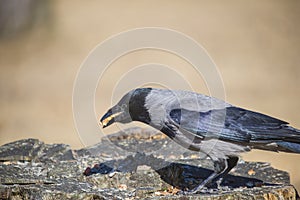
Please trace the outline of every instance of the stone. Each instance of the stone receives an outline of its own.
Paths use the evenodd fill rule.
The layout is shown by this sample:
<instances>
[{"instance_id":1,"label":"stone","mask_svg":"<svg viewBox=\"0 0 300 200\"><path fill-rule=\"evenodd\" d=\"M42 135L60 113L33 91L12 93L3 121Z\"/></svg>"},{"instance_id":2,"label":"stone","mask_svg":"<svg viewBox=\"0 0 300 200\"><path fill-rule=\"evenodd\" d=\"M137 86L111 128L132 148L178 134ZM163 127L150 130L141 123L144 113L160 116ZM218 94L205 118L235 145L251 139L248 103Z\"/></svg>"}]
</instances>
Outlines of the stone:
<instances>
[{"instance_id":1,"label":"stone","mask_svg":"<svg viewBox=\"0 0 300 200\"><path fill-rule=\"evenodd\" d=\"M179 146L163 135L148 129L134 128L113 134L103 139L96 145L73 151L67 144L46 144L36 139L24 139L0 146L0 199L134 199L224 199L288 199L293 200L298 197L297 192L290 182L288 173L274 168L267 163L245 162L241 161L223 181L219 190L216 184L212 184L200 193L192 195L181 195L179 191L193 188L212 173L212 162L200 154L196 154Z\"/></svg>"}]
</instances>

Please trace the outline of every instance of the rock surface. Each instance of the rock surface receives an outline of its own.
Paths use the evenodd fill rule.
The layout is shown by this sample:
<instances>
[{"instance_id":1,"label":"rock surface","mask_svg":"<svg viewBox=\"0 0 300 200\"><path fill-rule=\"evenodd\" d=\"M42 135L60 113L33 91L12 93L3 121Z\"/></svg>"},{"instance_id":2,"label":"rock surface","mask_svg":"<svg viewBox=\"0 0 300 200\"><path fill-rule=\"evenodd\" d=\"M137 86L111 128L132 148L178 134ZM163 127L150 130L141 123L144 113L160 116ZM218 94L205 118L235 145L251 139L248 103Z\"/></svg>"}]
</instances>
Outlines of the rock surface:
<instances>
[{"instance_id":1,"label":"rock surface","mask_svg":"<svg viewBox=\"0 0 300 200\"><path fill-rule=\"evenodd\" d=\"M100 143L94 146L78 150L73 150L66 144L47 144L35 139L29 139L13 142L0 147L0 199L139 199L143 198L152 199L268 199L287 199L292 200L297 198L297 192L290 184L288 173L272 168L268 163L252 163L240 161L238 165L224 180L219 189L213 184L199 194L191 195L178 194L179 191L193 188L211 173L212 163L202 155L185 149L174 143L163 135L147 129L134 128L114 134L102 139Z\"/></svg>"}]
</instances>

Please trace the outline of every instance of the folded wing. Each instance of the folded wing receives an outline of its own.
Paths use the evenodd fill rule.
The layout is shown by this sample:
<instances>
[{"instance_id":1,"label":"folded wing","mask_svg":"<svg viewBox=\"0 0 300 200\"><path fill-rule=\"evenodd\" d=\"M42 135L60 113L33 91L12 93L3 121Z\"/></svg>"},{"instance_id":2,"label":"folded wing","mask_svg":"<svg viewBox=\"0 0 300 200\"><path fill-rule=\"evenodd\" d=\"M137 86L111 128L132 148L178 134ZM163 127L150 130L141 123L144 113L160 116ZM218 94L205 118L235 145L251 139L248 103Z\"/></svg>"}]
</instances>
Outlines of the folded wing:
<instances>
[{"instance_id":1,"label":"folded wing","mask_svg":"<svg viewBox=\"0 0 300 200\"><path fill-rule=\"evenodd\" d=\"M226 141L240 143L247 145L264 144L280 141L300 143L300 131L288 126L287 122L263 114L232 106L222 109L210 110L206 112L200 112L183 109L174 109L170 111L168 116L170 121L189 134L196 138L206 139L215 138Z\"/></svg>"}]
</instances>

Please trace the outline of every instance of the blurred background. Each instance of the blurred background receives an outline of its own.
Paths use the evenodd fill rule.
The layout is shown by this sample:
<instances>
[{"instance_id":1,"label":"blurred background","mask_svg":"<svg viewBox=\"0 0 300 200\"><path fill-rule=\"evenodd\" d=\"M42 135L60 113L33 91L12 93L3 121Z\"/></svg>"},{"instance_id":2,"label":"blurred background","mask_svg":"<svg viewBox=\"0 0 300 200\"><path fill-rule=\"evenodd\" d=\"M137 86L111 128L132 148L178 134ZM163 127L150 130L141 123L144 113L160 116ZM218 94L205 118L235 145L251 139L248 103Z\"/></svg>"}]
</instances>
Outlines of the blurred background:
<instances>
[{"instance_id":1,"label":"blurred background","mask_svg":"<svg viewBox=\"0 0 300 200\"><path fill-rule=\"evenodd\" d=\"M155 1L78 1L56 0L51 1L25 0L1 0L0 5L0 133L0 144L24 138L37 138L47 143L66 143L77 149L83 147L73 121L72 106L72 96L73 84L81 64L95 46L114 34L134 28L149 26L161 27L173 29L192 37L206 49L218 67L224 83L227 101L238 106L265 113L289 122L294 126L300 128L299 112L300 108L300 53L300 1L295 0L285 1L260 0L248 1L237 0L219 1L181 1L177 0ZM100 117L111 104L111 92L122 73L134 66L149 62L162 63L178 69L185 79L191 82L198 93L209 94L204 82L191 71L185 69L192 67L179 57L166 52L148 50L135 52L122 57L112 64L106 79L101 80L96 95L96 109ZM300 191L300 155L254 151L243 156L244 160L270 162L275 167L290 172L292 182ZM114 126L106 132L112 132Z\"/></svg>"}]
</instances>

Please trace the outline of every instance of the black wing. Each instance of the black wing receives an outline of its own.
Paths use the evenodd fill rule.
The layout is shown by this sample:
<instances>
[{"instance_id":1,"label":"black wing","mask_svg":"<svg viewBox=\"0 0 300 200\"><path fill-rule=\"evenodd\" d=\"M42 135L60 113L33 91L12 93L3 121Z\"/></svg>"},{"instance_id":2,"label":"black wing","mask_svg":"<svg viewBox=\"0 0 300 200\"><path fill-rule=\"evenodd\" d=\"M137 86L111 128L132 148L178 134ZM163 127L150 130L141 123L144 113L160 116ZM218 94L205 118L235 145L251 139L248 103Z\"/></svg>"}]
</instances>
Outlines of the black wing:
<instances>
[{"instance_id":1,"label":"black wing","mask_svg":"<svg viewBox=\"0 0 300 200\"><path fill-rule=\"evenodd\" d=\"M182 109L175 109L170 112L169 115L170 120L179 127L189 133L193 134L194 137L205 138L217 138L221 140L248 144L251 143L269 143L273 141L277 141L300 142L300 132L287 125L289 123L263 114L236 107L228 107L224 109L212 110L205 112L199 112Z\"/></svg>"}]
</instances>

